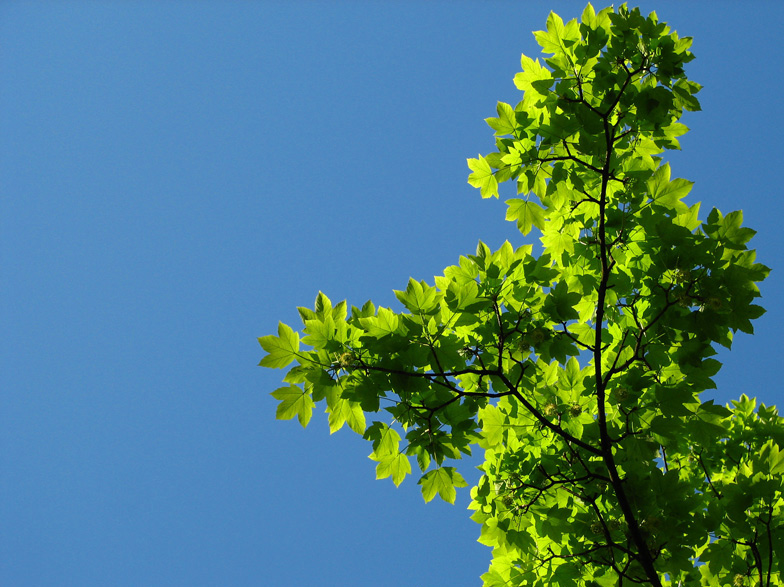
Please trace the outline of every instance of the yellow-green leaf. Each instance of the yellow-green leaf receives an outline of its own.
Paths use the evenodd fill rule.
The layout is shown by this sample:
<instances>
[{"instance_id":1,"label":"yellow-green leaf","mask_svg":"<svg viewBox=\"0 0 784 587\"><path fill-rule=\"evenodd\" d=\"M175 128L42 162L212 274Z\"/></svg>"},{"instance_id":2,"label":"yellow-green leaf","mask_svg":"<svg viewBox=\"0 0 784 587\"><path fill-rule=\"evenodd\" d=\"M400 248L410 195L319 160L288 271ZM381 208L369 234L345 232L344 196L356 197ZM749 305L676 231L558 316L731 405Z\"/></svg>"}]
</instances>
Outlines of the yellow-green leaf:
<instances>
[{"instance_id":1,"label":"yellow-green leaf","mask_svg":"<svg viewBox=\"0 0 784 587\"><path fill-rule=\"evenodd\" d=\"M455 487L466 487L467 483L459 473L452 467L444 467L427 472L420 480L419 483L422 487L422 493L426 502L430 502L437 493L445 501L449 503L454 503L456 496Z\"/></svg>"},{"instance_id":2,"label":"yellow-green leaf","mask_svg":"<svg viewBox=\"0 0 784 587\"><path fill-rule=\"evenodd\" d=\"M499 409L491 405L489 405L479 409L478 416L484 435L484 441L483 446L486 445L486 448L491 448L501 443L503 439L503 433L505 429L505 421L507 418Z\"/></svg>"},{"instance_id":3,"label":"yellow-green leaf","mask_svg":"<svg viewBox=\"0 0 784 587\"><path fill-rule=\"evenodd\" d=\"M344 423L348 423L350 428L359 434L363 434L366 426L365 416L360 404L356 402L349 401L338 397L327 410L329 414L328 420L331 434L343 427Z\"/></svg>"},{"instance_id":4,"label":"yellow-green leaf","mask_svg":"<svg viewBox=\"0 0 784 587\"><path fill-rule=\"evenodd\" d=\"M379 461L376 470L376 479L382 479L391 476L395 485L399 486L407 474L411 474L411 465L407 456L401 452L394 455L390 455Z\"/></svg>"},{"instance_id":5,"label":"yellow-green leaf","mask_svg":"<svg viewBox=\"0 0 784 587\"><path fill-rule=\"evenodd\" d=\"M478 159L467 159L468 167L474 172L469 175L468 182L471 185L480 189L481 197L486 198L493 196L498 197L498 183L488 162L480 154Z\"/></svg>"},{"instance_id":6,"label":"yellow-green leaf","mask_svg":"<svg viewBox=\"0 0 784 587\"><path fill-rule=\"evenodd\" d=\"M274 398L281 401L276 410L276 418L283 420L291 419L296 415L301 425L306 427L312 415L312 409L316 406L309 393L294 385L279 388L271 393Z\"/></svg>"},{"instance_id":7,"label":"yellow-green leaf","mask_svg":"<svg viewBox=\"0 0 784 587\"><path fill-rule=\"evenodd\" d=\"M523 235L527 235L534 225L541 230L545 227L545 210L540 206L534 202L520 199L511 199L504 201L508 206L506 214L506 220L511 221L516 221L518 228Z\"/></svg>"},{"instance_id":8,"label":"yellow-green leaf","mask_svg":"<svg viewBox=\"0 0 784 587\"><path fill-rule=\"evenodd\" d=\"M259 366L274 368L284 368L294 360L299 349L299 335L284 323L280 322L278 328L278 336L271 335L259 337L258 340L263 349L269 354L260 361Z\"/></svg>"}]
</instances>

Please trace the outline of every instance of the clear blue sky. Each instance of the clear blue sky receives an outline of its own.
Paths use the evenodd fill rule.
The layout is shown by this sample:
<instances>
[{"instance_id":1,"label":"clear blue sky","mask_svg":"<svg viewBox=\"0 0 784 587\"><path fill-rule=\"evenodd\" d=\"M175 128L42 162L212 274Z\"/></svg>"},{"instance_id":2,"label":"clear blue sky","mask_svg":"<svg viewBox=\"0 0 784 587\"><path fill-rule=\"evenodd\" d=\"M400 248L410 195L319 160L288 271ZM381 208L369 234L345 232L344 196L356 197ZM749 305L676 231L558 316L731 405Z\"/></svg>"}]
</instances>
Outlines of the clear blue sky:
<instances>
[{"instance_id":1,"label":"clear blue sky","mask_svg":"<svg viewBox=\"0 0 784 587\"><path fill-rule=\"evenodd\" d=\"M530 31L543 28L551 5L565 18L579 17L583 2L173 2L6 2L0 5L0 520L0 584L14 586L105 585L474 586L489 562L489 550L475 542L480 528L467 518L468 490L461 490L456 506L423 502L416 482L375 481L368 445L347 429L329 437L326 419L317 413L306 432L295 422L275 422L272 392L283 374L255 367L263 354L255 338L274 332L278 321L297 324L296 306L310 306L319 290L336 300L395 305L392 288L404 288L409 276L429 280L483 240L495 249L506 239L522 244L500 201L484 201L466 182L466 158L492 150L491 131L482 120L494 114L496 100L516 103L521 97L512 83L522 53L539 55ZM674 175L697 181L691 198L728 212L742 207L761 261L774 268L762 291L768 312L757 324L757 336L738 336L713 396L723 403L743 392L782 404L780 333L784 331L781 148L782 118L781 2L645 2L641 5L695 40L688 75L704 85L701 113L690 115L682 152L670 156Z\"/></svg>"}]
</instances>

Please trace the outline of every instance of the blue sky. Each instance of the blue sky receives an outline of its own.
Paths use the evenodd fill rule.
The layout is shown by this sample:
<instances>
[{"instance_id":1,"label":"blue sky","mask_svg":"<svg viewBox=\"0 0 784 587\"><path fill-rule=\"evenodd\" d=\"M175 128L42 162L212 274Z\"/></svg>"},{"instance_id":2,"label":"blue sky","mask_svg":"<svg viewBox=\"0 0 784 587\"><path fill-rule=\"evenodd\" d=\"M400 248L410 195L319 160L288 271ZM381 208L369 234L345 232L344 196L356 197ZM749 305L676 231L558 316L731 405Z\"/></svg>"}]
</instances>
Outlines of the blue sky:
<instances>
[{"instance_id":1,"label":"blue sky","mask_svg":"<svg viewBox=\"0 0 784 587\"><path fill-rule=\"evenodd\" d=\"M475 542L480 528L467 518L468 490L461 490L456 506L423 502L415 482L376 481L368 444L346 429L329 437L326 418L315 416L308 429L273 419L276 401L269 396L283 374L255 367L262 355L255 338L275 331L278 320L297 325L296 306L310 306L320 289L334 300L395 305L392 289L403 289L409 277L429 280L483 240L496 249L506 238L517 246L525 241L505 220L503 201L484 201L466 182L466 158L492 150L492 132L482 120L494 115L496 100L516 103L521 97L512 83L522 53L539 55L530 31L543 28L550 7L567 19L581 14L583 2L10 2L0 5L0 319L0 576L7 585L380 585L476 585L489 560L489 550ZM739 336L717 380L720 403L746 392L769 404L782 402L779 333L784 329L782 251L780 26L784 4L642 2L695 44L689 77L702 84L702 111L685 118L692 131L671 158L673 174L697 182L690 199L726 212L742 208L761 261L774 269L763 287L765 314L754 337Z\"/></svg>"}]
</instances>

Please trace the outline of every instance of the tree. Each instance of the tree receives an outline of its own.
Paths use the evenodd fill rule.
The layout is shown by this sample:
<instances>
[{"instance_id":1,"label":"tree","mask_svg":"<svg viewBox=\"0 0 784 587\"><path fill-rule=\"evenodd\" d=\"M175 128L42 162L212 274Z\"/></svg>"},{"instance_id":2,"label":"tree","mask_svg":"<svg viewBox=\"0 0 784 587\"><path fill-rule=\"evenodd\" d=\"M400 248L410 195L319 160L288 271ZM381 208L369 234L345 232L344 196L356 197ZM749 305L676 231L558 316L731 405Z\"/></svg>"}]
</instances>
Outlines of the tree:
<instances>
[{"instance_id":1,"label":"tree","mask_svg":"<svg viewBox=\"0 0 784 587\"><path fill-rule=\"evenodd\" d=\"M423 496L454 502L457 488L468 485L454 465L477 446L484 450L483 476L471 490L473 517L481 526L480 542L493 547L491 567L483 577L485 586L530 585L782 585L779 554L784 552L784 423L775 409L743 396L726 408L700 398L722 365L714 358L718 344L729 349L735 332L753 333L751 321L762 315L757 284L770 272L747 246L755 231L742 226L742 213L713 210L701 221L699 203L684 203L692 182L674 178L662 155L689 129L679 121L684 111L697 111L699 85L685 76L691 38L680 38L652 13L647 18L623 5L596 13L589 3L578 23L550 14L546 30L534 33L546 56L544 64L525 56L514 82L524 95L517 106L498 103L497 117L486 119L496 136L496 151L469 161L469 181L486 198L499 196L500 184L514 181L517 197L507 199L506 219L514 221L523 235L540 230L541 249L507 243L494 252L483 243L430 284L413 279L396 295L404 309L336 304L319 292L313 309L299 307L304 337L282 322L276 335L260 337L264 367L289 368L282 387L274 391L279 419L297 418L306 427L316 403L325 402L331 432L347 425L372 443L377 476L400 484L416 462Z\"/></svg>"}]
</instances>

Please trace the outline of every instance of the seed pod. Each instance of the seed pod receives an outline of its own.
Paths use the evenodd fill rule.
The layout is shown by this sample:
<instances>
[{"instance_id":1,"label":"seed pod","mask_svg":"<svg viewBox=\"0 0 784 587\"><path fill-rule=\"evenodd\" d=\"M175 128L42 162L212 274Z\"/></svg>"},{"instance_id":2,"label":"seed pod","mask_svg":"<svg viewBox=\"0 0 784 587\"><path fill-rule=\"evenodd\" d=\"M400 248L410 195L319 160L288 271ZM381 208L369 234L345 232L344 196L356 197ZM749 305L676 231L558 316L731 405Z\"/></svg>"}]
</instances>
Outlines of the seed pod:
<instances>
[{"instance_id":1,"label":"seed pod","mask_svg":"<svg viewBox=\"0 0 784 587\"><path fill-rule=\"evenodd\" d=\"M540 328L535 328L529 335L529 340L532 345L536 345L542 343L546 339L547 333L544 329Z\"/></svg>"},{"instance_id":2,"label":"seed pod","mask_svg":"<svg viewBox=\"0 0 784 587\"><path fill-rule=\"evenodd\" d=\"M628 387L622 386L614 389L614 394L618 402L622 402L629 398L629 392Z\"/></svg>"},{"instance_id":3,"label":"seed pod","mask_svg":"<svg viewBox=\"0 0 784 587\"><path fill-rule=\"evenodd\" d=\"M349 352L344 352L338 357L337 364L343 369L348 369L352 368L356 366L356 361L353 353Z\"/></svg>"},{"instance_id":4,"label":"seed pod","mask_svg":"<svg viewBox=\"0 0 784 587\"><path fill-rule=\"evenodd\" d=\"M706 302L707 307L714 311L719 311L725 306L722 300L716 297L710 297Z\"/></svg>"}]
</instances>

